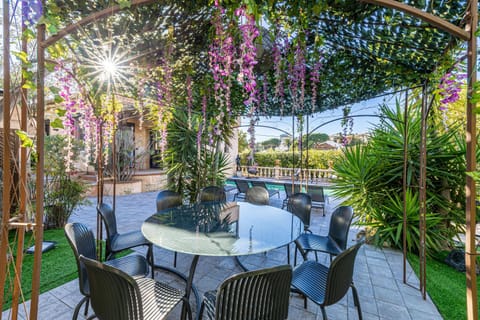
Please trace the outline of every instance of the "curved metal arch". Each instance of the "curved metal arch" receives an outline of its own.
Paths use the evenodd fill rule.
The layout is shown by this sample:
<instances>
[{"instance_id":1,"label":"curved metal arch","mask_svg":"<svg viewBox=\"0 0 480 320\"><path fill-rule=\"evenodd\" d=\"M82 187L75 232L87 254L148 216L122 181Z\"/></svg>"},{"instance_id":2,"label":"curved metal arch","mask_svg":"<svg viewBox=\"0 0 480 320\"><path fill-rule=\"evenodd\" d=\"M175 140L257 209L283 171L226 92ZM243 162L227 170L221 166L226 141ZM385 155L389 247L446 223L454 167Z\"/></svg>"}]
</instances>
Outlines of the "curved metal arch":
<instances>
[{"instance_id":1,"label":"curved metal arch","mask_svg":"<svg viewBox=\"0 0 480 320\"><path fill-rule=\"evenodd\" d=\"M430 24L435 27L440 29L462 40L466 41L470 40L471 36L469 32L447 21L434 15L406 4L397 1L391 0L360 0L358 1L389 8L397 10L402 11L410 15L418 18Z\"/></svg>"},{"instance_id":2,"label":"curved metal arch","mask_svg":"<svg viewBox=\"0 0 480 320\"><path fill-rule=\"evenodd\" d=\"M61 29L58 33L43 41L39 44L42 48L46 48L55 43L69 34L78 29L95 21L96 20L111 16L125 9L118 4L111 7L102 10L92 14L88 16L73 24L69 25L63 29ZM148 4L156 2L156 0L132 0L129 8Z\"/></svg>"},{"instance_id":3,"label":"curved metal arch","mask_svg":"<svg viewBox=\"0 0 480 320\"><path fill-rule=\"evenodd\" d=\"M258 127L271 129L279 131L284 133L291 137L292 135L292 134L282 129L276 128L276 127L261 125L255 125L255 127ZM233 128L248 127L250 126L248 125L240 125L238 126L234 126Z\"/></svg>"},{"instance_id":4,"label":"curved metal arch","mask_svg":"<svg viewBox=\"0 0 480 320\"><path fill-rule=\"evenodd\" d=\"M309 135L316 131L318 129L326 125L334 122L339 121L345 118L351 118L370 117L375 117L383 119L390 119L388 120L396 121L395 119L391 119L383 116L373 114L369 115L368 114L366 115L353 115L345 117L341 117L330 120L322 123L314 128L308 132L307 131L307 135Z\"/></svg>"}]
</instances>

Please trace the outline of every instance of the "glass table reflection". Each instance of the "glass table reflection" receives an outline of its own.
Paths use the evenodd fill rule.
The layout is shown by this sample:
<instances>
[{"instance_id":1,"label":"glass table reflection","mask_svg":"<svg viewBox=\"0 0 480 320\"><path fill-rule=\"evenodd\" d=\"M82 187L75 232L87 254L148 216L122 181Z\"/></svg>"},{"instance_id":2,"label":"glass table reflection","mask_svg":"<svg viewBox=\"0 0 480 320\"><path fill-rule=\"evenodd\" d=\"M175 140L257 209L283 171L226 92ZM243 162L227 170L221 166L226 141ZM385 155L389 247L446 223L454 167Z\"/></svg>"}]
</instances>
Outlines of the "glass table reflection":
<instances>
[{"instance_id":1,"label":"glass table reflection","mask_svg":"<svg viewBox=\"0 0 480 320\"><path fill-rule=\"evenodd\" d=\"M186 297L189 298L196 266L200 256L240 256L266 252L286 245L294 241L303 232L303 226L301 220L289 212L275 207L256 205L244 202L234 203L208 203L184 205L158 212L147 219L142 226L142 232L149 241L158 246L169 250L194 255L188 277L186 289Z\"/></svg>"}]
</instances>

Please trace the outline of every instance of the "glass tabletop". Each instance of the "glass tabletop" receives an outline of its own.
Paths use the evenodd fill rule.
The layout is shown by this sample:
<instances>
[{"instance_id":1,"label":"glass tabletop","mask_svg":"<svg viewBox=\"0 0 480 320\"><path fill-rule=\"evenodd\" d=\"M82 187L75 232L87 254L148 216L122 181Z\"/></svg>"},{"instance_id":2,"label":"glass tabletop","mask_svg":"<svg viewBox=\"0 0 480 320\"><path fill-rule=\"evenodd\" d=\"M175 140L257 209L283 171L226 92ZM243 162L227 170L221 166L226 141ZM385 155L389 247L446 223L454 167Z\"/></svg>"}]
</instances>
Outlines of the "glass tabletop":
<instances>
[{"instance_id":1,"label":"glass tabletop","mask_svg":"<svg viewBox=\"0 0 480 320\"><path fill-rule=\"evenodd\" d=\"M289 244L299 236L303 229L300 219L289 212L275 207L256 205L244 202L233 203L213 203L185 205L161 211L148 218L142 225L142 232L146 238L154 244L169 250L196 255L215 256L235 256L262 253Z\"/></svg>"}]
</instances>

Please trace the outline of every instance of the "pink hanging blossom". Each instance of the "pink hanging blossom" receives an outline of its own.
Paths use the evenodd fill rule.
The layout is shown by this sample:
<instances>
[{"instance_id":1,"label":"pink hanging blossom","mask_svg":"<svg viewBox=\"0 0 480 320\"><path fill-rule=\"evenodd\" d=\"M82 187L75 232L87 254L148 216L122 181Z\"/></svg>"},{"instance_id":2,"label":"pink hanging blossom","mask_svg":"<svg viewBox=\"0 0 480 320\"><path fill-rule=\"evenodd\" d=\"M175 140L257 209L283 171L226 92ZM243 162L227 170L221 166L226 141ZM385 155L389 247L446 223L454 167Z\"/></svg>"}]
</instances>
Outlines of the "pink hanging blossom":
<instances>
[{"instance_id":1,"label":"pink hanging blossom","mask_svg":"<svg viewBox=\"0 0 480 320\"><path fill-rule=\"evenodd\" d=\"M240 24L239 28L242 34L243 41L240 45L240 56L239 61L240 69L237 78L240 84L242 84L248 96L247 100L244 100L244 104L248 106L256 102L256 79L253 68L257 64L256 55L256 48L254 42L255 38L260 34L256 26L254 16L246 14L244 7L241 7L234 11L239 18L244 20L244 24Z\"/></svg>"},{"instance_id":2,"label":"pink hanging blossom","mask_svg":"<svg viewBox=\"0 0 480 320\"><path fill-rule=\"evenodd\" d=\"M322 67L322 63L318 60L314 63L310 76L311 86L311 96L312 111L310 112L314 113L316 108L317 94L317 86L319 82L319 75L320 75L319 71Z\"/></svg>"},{"instance_id":3,"label":"pink hanging blossom","mask_svg":"<svg viewBox=\"0 0 480 320\"><path fill-rule=\"evenodd\" d=\"M231 91L233 68L235 49L232 36L224 28L223 21L224 9L216 1L215 6L216 10L213 18L212 23L215 28L215 36L209 50L209 63L214 83L213 88L215 101L217 108L221 112L212 120L210 136L216 136L220 136L222 132L221 128L226 114L230 114L231 110ZM214 139L211 137L210 140Z\"/></svg>"},{"instance_id":4,"label":"pink hanging blossom","mask_svg":"<svg viewBox=\"0 0 480 320\"><path fill-rule=\"evenodd\" d=\"M438 87L438 92L441 98L440 103L439 109L442 113L444 127L448 129L447 122L447 117L448 105L454 103L460 99L459 93L461 92L461 87L465 85L466 74L462 73L450 72L452 73L447 73L441 78L440 83Z\"/></svg>"},{"instance_id":5,"label":"pink hanging blossom","mask_svg":"<svg viewBox=\"0 0 480 320\"><path fill-rule=\"evenodd\" d=\"M295 48L294 55L294 63L289 65L289 71L290 89L292 98L293 106L292 106L294 111L298 109L303 110L304 109L305 91L305 86L306 68L304 51L302 47L300 42L298 42Z\"/></svg>"}]
</instances>

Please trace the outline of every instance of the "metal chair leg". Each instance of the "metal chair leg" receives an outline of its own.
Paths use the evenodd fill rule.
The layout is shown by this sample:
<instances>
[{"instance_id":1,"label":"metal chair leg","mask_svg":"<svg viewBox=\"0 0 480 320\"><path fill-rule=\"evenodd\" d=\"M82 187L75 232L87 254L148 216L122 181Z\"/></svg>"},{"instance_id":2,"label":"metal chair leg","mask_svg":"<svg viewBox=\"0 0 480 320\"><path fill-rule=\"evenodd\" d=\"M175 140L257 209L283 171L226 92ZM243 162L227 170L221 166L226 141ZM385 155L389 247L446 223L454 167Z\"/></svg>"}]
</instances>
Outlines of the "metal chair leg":
<instances>
[{"instance_id":1,"label":"metal chair leg","mask_svg":"<svg viewBox=\"0 0 480 320\"><path fill-rule=\"evenodd\" d=\"M290 264L290 244L287 244L287 264Z\"/></svg>"},{"instance_id":2,"label":"metal chair leg","mask_svg":"<svg viewBox=\"0 0 480 320\"><path fill-rule=\"evenodd\" d=\"M360 303L357 290L353 283L351 285L354 301L355 306L357 307L358 317L359 320L363 320L362 315L360 304Z\"/></svg>"},{"instance_id":3,"label":"metal chair leg","mask_svg":"<svg viewBox=\"0 0 480 320\"><path fill-rule=\"evenodd\" d=\"M323 320L328 320L328 318L326 312L325 307L321 306L321 308Z\"/></svg>"},{"instance_id":4,"label":"metal chair leg","mask_svg":"<svg viewBox=\"0 0 480 320\"><path fill-rule=\"evenodd\" d=\"M90 299L87 297L85 308L84 312L84 316L87 316L88 312L89 305Z\"/></svg>"},{"instance_id":5,"label":"metal chair leg","mask_svg":"<svg viewBox=\"0 0 480 320\"><path fill-rule=\"evenodd\" d=\"M76 320L78 318L78 314L82 305L87 301L88 302L89 297L83 297L82 299L77 305L74 310L74 314L73 315L72 320ZM85 310L85 316L86 314L87 310L86 312Z\"/></svg>"},{"instance_id":6,"label":"metal chair leg","mask_svg":"<svg viewBox=\"0 0 480 320\"><path fill-rule=\"evenodd\" d=\"M154 261L153 244L151 244L148 246L147 255L147 261L149 262L151 270L151 278L154 279L154 266L155 268Z\"/></svg>"}]
</instances>

